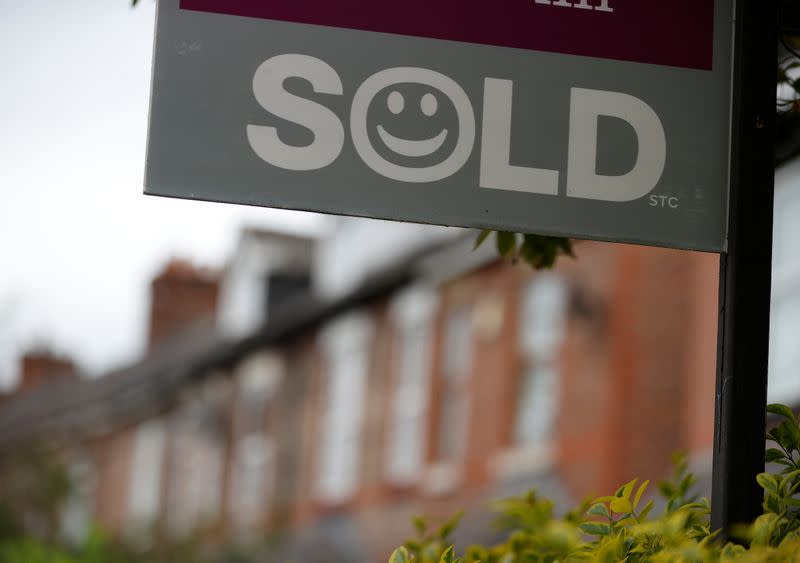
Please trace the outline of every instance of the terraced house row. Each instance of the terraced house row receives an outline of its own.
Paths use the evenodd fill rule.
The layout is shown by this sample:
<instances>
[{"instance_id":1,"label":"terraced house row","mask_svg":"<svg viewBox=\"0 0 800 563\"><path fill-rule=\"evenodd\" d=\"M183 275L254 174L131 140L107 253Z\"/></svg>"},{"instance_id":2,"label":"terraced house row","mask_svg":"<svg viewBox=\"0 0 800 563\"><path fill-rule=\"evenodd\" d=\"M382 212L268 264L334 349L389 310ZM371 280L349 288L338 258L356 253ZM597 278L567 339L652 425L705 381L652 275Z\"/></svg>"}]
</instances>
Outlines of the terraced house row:
<instances>
[{"instance_id":1,"label":"terraced house row","mask_svg":"<svg viewBox=\"0 0 800 563\"><path fill-rule=\"evenodd\" d=\"M45 352L32 352L24 359L19 387L0 403L0 471L10 472L10 453L35 441L53 446L78 485L58 514L59 534L78 539L94 521L121 539L139 544L197 536L218 544L270 540L283 561L380 561L411 532L410 517L421 512L441 519L462 508L468 509L459 533L474 540L476 531L489 529L486 504L491 499L536 488L565 505L591 494L605 494L632 476L659 478L668 470L670 452L684 449L700 475L710 474L714 403L718 261L715 255L578 241L575 259L564 259L550 272L499 260L490 245L473 252L475 232L349 219L320 239L246 229L226 269L217 273L174 260L152 281L148 349L140 361L98 378L81 378L70 363ZM777 215L776 274L771 399L800 405L800 383L793 373L799 358L791 342L797 337L798 261L780 243L795 227ZM800 201L800 192L789 169L777 188L787 207Z\"/></svg>"}]
</instances>

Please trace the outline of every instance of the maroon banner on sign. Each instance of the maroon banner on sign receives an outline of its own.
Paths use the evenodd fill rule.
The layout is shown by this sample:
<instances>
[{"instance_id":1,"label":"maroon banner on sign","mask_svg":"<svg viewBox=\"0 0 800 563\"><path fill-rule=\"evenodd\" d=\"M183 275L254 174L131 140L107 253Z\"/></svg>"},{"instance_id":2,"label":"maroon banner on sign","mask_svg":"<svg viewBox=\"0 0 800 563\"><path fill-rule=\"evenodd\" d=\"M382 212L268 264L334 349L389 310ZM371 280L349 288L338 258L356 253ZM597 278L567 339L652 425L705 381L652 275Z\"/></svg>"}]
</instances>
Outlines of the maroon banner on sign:
<instances>
[{"instance_id":1,"label":"maroon banner on sign","mask_svg":"<svg viewBox=\"0 0 800 563\"><path fill-rule=\"evenodd\" d=\"M274 0L180 0L180 8L189 10L448 40L706 70L712 69L714 18L714 0L475 0L405 0L398 4L377 0L294 0L278 2Z\"/></svg>"}]
</instances>

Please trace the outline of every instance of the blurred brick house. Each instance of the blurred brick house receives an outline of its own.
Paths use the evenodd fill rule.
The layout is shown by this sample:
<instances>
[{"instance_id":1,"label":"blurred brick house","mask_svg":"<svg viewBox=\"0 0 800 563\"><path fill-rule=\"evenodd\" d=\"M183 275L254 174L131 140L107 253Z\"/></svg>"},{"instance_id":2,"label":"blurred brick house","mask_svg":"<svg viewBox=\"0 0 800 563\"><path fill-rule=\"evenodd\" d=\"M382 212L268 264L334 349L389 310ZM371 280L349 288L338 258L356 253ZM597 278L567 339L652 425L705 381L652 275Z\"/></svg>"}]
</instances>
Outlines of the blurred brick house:
<instances>
[{"instance_id":1,"label":"blurred brick house","mask_svg":"<svg viewBox=\"0 0 800 563\"><path fill-rule=\"evenodd\" d=\"M229 265L221 275L174 261L153 281L148 354L138 363L94 380L61 379L8 399L0 410L0 450L40 437L58 448L80 485L63 513L64 533L77 538L92 518L118 536L141 544L200 533L210 541L250 543L273 537L267 561L380 561L410 532L409 517L422 512L439 519L468 507L458 540L490 529L485 505L491 499L536 487L565 506L591 494L604 494L632 476L661 478L673 450L686 449L699 473L708 474L713 430L718 260L714 255L584 241L576 245L577 260L562 260L553 271L541 272L499 261L490 245L473 253L474 232L347 219L321 241L247 229ZM780 372L771 398L800 405L799 382ZM776 354L794 353L778 346Z\"/></svg>"}]
</instances>

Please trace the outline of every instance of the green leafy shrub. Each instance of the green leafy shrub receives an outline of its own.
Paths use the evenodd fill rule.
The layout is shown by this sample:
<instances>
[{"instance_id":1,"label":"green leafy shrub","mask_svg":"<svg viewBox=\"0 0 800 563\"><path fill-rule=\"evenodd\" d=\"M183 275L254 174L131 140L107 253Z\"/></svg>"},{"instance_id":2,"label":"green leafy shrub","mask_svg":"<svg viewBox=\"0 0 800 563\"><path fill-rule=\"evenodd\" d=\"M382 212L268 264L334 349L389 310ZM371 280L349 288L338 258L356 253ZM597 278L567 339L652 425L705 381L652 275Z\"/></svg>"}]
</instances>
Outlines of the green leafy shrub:
<instances>
[{"instance_id":1,"label":"green leafy shrub","mask_svg":"<svg viewBox=\"0 0 800 563\"><path fill-rule=\"evenodd\" d=\"M753 523L734 529L734 536L742 544L718 541L718 533L710 528L710 502L691 493L695 478L688 470L685 457L677 456L673 459L675 470L671 479L658 485L658 494L663 500L663 508L658 516L650 516L656 504L655 499L645 500L650 483L633 480L620 487L613 495L589 500L562 517L556 517L554 503L531 492L523 496L499 501L494 508L499 512L501 527L508 532L505 542L492 546L473 545L458 557L448 538L458 522L454 519L435 532L429 534L424 519L415 519L417 537L396 550L389 563L544 563L588 561L600 563L629 563L800 562L800 425L792 410L782 405L769 405L768 411L779 416L782 421L768 433L768 439L777 445L766 450L766 462L782 466L778 473L761 473L757 480L765 492L762 514Z\"/></svg>"},{"instance_id":2,"label":"green leafy shrub","mask_svg":"<svg viewBox=\"0 0 800 563\"><path fill-rule=\"evenodd\" d=\"M510 259L515 262L520 259L536 269L548 269L553 267L557 259L561 256L567 256L574 257L572 242L569 238L530 234L519 234L511 232L502 231L482 230L475 241L474 249L479 248L493 232L496 237L496 246L499 256L505 259Z\"/></svg>"},{"instance_id":3,"label":"green leafy shrub","mask_svg":"<svg viewBox=\"0 0 800 563\"><path fill-rule=\"evenodd\" d=\"M138 550L117 541L113 541L97 527L80 546L70 547L29 535L0 542L0 563L225 563L248 560L234 558L232 553L210 551L206 554L197 540L189 539L183 542L152 546L146 550Z\"/></svg>"},{"instance_id":4,"label":"green leafy shrub","mask_svg":"<svg viewBox=\"0 0 800 563\"><path fill-rule=\"evenodd\" d=\"M15 540L0 543L0 563L134 563L135 559L120 548L112 544L99 532L95 530L81 547L76 549L66 549L33 537L26 537Z\"/></svg>"}]
</instances>

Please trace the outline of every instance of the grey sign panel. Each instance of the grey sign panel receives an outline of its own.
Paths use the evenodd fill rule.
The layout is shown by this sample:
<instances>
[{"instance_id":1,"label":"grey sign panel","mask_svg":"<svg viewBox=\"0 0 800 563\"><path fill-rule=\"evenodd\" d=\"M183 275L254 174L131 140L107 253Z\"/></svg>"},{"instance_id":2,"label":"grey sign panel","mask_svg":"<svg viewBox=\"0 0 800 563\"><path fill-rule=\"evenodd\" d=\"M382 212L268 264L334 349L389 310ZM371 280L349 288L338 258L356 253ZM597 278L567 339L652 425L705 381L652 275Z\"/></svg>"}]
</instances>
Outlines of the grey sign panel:
<instances>
[{"instance_id":1,"label":"grey sign panel","mask_svg":"<svg viewBox=\"0 0 800 563\"><path fill-rule=\"evenodd\" d=\"M564 34L541 34L541 44L512 43L465 29L463 35L415 29L406 36L390 26L336 21L334 27L280 13L269 19L269 6L256 8L227 9L212 1L160 0L158 12L145 190L147 194L427 223L517 231L715 251L726 248L731 59L731 1L697 0L708 9L707 60L701 51L659 50L648 51L622 41L591 57L591 45L556 44ZM554 2L505 0L516 9L542 15L539 25L574 21L600 29L639 15L625 13L641 0L595 1ZM693 28L684 35L703 46L704 30ZM672 29L669 36L680 41L682 29Z\"/></svg>"}]
</instances>

